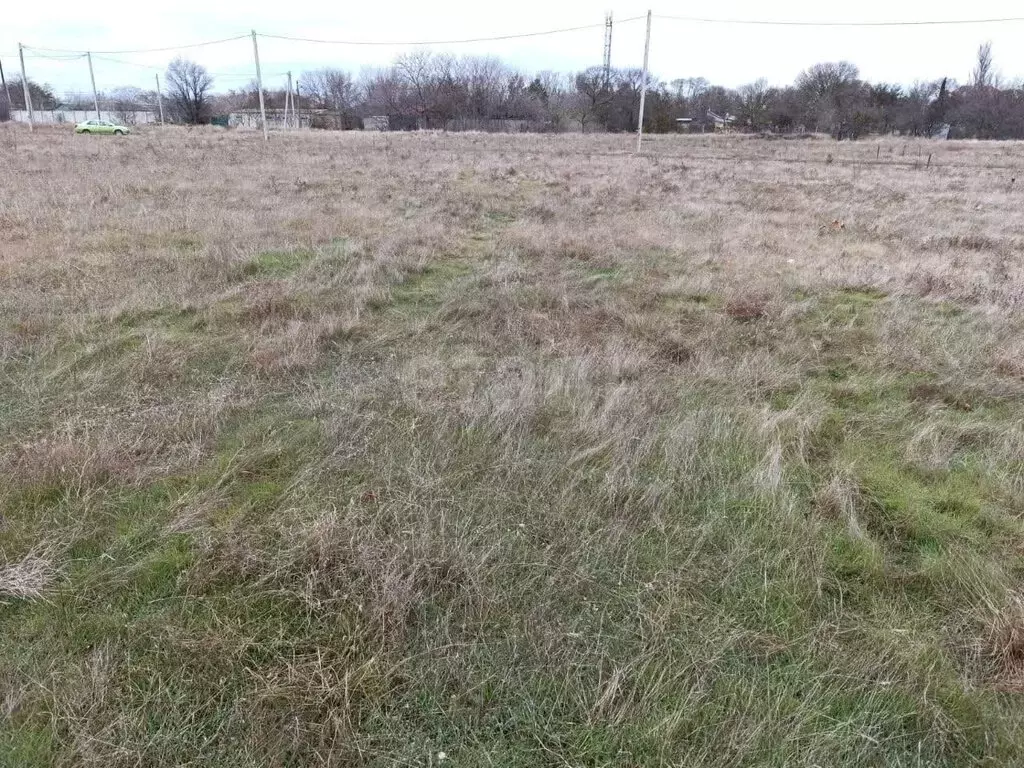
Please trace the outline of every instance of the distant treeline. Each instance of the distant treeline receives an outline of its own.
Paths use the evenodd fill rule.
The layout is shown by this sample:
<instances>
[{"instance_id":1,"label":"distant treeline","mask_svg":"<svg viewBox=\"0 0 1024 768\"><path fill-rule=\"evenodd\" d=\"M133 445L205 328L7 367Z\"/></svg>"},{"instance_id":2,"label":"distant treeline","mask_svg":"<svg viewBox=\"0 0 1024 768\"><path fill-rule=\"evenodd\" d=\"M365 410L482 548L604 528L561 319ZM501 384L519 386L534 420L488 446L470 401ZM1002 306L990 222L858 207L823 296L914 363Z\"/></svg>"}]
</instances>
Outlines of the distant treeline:
<instances>
[{"instance_id":1,"label":"distant treeline","mask_svg":"<svg viewBox=\"0 0 1024 768\"><path fill-rule=\"evenodd\" d=\"M764 79L735 89L718 86L699 76L665 81L649 78L644 130L659 132L724 128L755 132L825 132L847 139L873 134L931 135L949 130L952 137L995 139L1024 138L1024 84L1003 82L994 69L990 44L979 48L977 65L966 84L948 78L905 86L861 80L857 67L847 62L815 64L801 73L790 87L770 87ZM635 131L643 79L642 70L592 67L575 74L542 72L530 77L492 57L463 57L419 51L399 56L390 67L364 71L356 76L335 67L303 73L297 80L295 103L300 110L316 110L315 127L358 128L369 116L387 116L391 128L443 128L459 125L514 124L528 130ZM167 72L167 82L174 84L176 72L193 67L192 78L203 82L205 93L191 87L165 94L170 118L185 122L204 122L216 115L259 106L256 84L218 95L212 92L212 81L197 63L175 60ZM119 109L154 102L155 93L123 87L114 91ZM59 103L50 89L33 83L33 98L41 105ZM265 90L267 108L278 109L285 107L285 91ZM16 81L11 87L13 106L20 109L21 87Z\"/></svg>"}]
</instances>

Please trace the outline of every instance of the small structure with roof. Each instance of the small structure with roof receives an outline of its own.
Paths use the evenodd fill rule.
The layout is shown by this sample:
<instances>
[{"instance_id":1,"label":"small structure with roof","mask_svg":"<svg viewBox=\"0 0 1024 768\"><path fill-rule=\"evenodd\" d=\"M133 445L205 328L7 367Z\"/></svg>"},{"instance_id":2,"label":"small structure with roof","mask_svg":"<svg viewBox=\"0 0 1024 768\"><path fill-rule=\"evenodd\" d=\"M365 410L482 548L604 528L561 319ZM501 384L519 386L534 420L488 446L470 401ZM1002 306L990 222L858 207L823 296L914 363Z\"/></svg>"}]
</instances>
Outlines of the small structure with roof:
<instances>
[{"instance_id":1,"label":"small structure with roof","mask_svg":"<svg viewBox=\"0 0 1024 768\"><path fill-rule=\"evenodd\" d=\"M709 109L707 111L707 123L716 131L723 131L731 129L738 118L728 113L720 115Z\"/></svg>"}]
</instances>

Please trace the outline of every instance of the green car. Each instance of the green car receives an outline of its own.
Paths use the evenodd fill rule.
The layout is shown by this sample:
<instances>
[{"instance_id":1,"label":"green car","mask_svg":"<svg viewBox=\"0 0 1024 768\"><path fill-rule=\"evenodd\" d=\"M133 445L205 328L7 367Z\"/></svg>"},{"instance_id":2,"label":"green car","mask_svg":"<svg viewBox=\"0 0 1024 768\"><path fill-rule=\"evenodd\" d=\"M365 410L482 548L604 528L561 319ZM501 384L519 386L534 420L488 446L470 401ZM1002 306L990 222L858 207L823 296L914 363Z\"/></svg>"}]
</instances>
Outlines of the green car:
<instances>
[{"instance_id":1,"label":"green car","mask_svg":"<svg viewBox=\"0 0 1024 768\"><path fill-rule=\"evenodd\" d=\"M75 126L75 133L80 134L101 134L126 135L131 132L127 127L103 120L89 120L80 123Z\"/></svg>"}]
</instances>

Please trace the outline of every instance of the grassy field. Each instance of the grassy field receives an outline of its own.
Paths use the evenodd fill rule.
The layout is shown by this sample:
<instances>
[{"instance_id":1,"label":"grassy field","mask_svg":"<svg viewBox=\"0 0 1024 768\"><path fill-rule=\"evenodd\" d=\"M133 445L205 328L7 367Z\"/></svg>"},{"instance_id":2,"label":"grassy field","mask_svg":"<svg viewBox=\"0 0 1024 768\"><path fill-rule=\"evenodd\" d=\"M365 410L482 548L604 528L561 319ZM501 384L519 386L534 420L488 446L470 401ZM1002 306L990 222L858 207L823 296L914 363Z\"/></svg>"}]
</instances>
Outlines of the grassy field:
<instances>
[{"instance_id":1,"label":"grassy field","mask_svg":"<svg viewBox=\"0 0 1024 768\"><path fill-rule=\"evenodd\" d=\"M1010 765L1024 756L1024 230L1020 144L657 137L635 158L629 137L335 134L273 135L154 129L120 140L0 128L0 766L34 766L864 766Z\"/></svg>"}]
</instances>

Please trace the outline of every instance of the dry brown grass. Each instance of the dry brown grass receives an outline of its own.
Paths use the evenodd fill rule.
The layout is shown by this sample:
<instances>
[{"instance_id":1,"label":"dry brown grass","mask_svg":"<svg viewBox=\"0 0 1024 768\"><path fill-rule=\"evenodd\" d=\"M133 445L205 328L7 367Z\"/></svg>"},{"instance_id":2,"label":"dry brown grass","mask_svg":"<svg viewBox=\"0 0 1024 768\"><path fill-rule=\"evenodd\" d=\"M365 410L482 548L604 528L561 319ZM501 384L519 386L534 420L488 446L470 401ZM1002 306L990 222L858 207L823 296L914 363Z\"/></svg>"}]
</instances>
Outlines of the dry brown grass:
<instances>
[{"instance_id":1,"label":"dry brown grass","mask_svg":"<svg viewBox=\"0 0 1024 768\"><path fill-rule=\"evenodd\" d=\"M0 201L0 682L0 765L433 765L555 765L1008 765L1024 747L1024 720L1006 692L1020 690L1024 383L1019 362L1024 294L1024 207L1012 186L1018 144L778 141L733 137L655 137L637 158L625 137L332 134L275 135L150 129L122 141L0 126L5 192Z\"/></svg>"}]
</instances>

